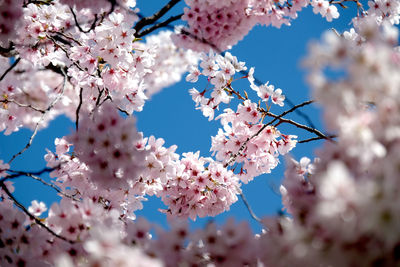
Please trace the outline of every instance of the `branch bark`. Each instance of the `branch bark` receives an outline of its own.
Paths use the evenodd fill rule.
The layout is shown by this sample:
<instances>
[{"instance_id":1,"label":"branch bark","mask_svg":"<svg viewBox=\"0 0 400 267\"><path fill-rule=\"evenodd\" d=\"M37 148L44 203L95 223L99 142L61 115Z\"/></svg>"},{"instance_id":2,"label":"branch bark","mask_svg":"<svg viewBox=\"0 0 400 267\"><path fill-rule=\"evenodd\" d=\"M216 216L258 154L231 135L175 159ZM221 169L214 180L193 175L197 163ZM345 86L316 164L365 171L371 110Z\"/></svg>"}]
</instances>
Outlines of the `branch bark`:
<instances>
[{"instance_id":1,"label":"branch bark","mask_svg":"<svg viewBox=\"0 0 400 267\"><path fill-rule=\"evenodd\" d=\"M146 26L154 23L176 5L181 0L170 0L168 3L157 12L151 16L143 18L136 24L134 28L136 32L138 32Z\"/></svg>"}]
</instances>

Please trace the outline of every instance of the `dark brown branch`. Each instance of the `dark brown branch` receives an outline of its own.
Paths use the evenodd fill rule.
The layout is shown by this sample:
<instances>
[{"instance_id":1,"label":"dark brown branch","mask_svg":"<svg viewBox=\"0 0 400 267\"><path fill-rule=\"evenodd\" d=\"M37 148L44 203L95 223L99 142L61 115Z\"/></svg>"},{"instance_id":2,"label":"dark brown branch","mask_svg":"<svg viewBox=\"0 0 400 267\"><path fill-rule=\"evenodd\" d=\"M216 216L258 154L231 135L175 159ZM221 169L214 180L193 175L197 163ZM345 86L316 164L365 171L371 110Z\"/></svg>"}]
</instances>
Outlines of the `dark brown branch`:
<instances>
[{"instance_id":1,"label":"dark brown branch","mask_svg":"<svg viewBox=\"0 0 400 267\"><path fill-rule=\"evenodd\" d=\"M139 33L135 34L136 37L139 38L144 36L152 32L157 29L168 26L171 22L175 21L180 19L183 14L178 14L180 15L173 16L168 19L164 21L154 25L151 27L144 30Z\"/></svg>"},{"instance_id":2,"label":"dark brown branch","mask_svg":"<svg viewBox=\"0 0 400 267\"><path fill-rule=\"evenodd\" d=\"M81 86L79 96L79 102L78 106L76 110L76 121L75 123L76 129L77 132L79 128L79 113L83 102L83 98L82 96L83 92L83 88Z\"/></svg>"},{"instance_id":3,"label":"dark brown branch","mask_svg":"<svg viewBox=\"0 0 400 267\"><path fill-rule=\"evenodd\" d=\"M300 110L295 110L295 113L306 121L307 125L311 127L312 128L316 128L314 124L307 114L306 114ZM295 105L286 95L284 102L288 104L291 108L295 107ZM264 84L262 81L255 77L253 77L256 85L260 86L260 85ZM246 76L248 76L248 71L244 70L243 69L240 73Z\"/></svg>"},{"instance_id":4,"label":"dark brown branch","mask_svg":"<svg viewBox=\"0 0 400 267\"><path fill-rule=\"evenodd\" d=\"M10 43L8 48L5 48L0 46L0 55L4 57L12 57L17 55L18 54L17 51L16 51L13 43Z\"/></svg>"},{"instance_id":5,"label":"dark brown branch","mask_svg":"<svg viewBox=\"0 0 400 267\"><path fill-rule=\"evenodd\" d=\"M179 0L170 0L168 3L157 12L151 16L143 18L136 24L134 28L136 32L142 31L141 30L142 28L155 22L165 14L179 2L181 1Z\"/></svg>"},{"instance_id":6,"label":"dark brown branch","mask_svg":"<svg viewBox=\"0 0 400 267\"><path fill-rule=\"evenodd\" d=\"M82 45L79 41L72 37L62 32L53 32L52 30L52 33L57 34L69 40L74 42L80 46L82 46ZM68 44L70 44L69 41ZM64 38L63 40L65 41ZM65 43L67 44L66 41ZM54 35L53 37L55 37ZM60 39L62 39L61 37Z\"/></svg>"},{"instance_id":7,"label":"dark brown branch","mask_svg":"<svg viewBox=\"0 0 400 267\"><path fill-rule=\"evenodd\" d=\"M7 195L13 202L16 206L20 208L29 218L35 221L35 223L39 225L49 232L49 233L57 238L58 238L71 244L75 243L75 241L70 240L56 233L51 229L41 222L41 220L29 212L12 194L8 189L4 182L0 182L0 186Z\"/></svg>"},{"instance_id":8,"label":"dark brown branch","mask_svg":"<svg viewBox=\"0 0 400 267\"><path fill-rule=\"evenodd\" d=\"M310 127L306 125L301 124L292 120L283 118L279 118L279 121L283 123L286 123L291 124L297 127L310 132L317 135L319 137L321 137L321 139L324 139L334 142L336 142L330 138L329 135L327 135L316 129ZM279 116L270 112L266 112L265 114L271 117L277 118Z\"/></svg>"},{"instance_id":9,"label":"dark brown branch","mask_svg":"<svg viewBox=\"0 0 400 267\"><path fill-rule=\"evenodd\" d=\"M301 111L296 109L294 112L299 116L303 118L306 121L307 125L311 127L312 128L316 128L316 127L308 115ZM284 101L285 102L291 107L294 107L295 105L290 99L286 97Z\"/></svg>"},{"instance_id":10,"label":"dark brown branch","mask_svg":"<svg viewBox=\"0 0 400 267\"><path fill-rule=\"evenodd\" d=\"M33 172L16 171L8 169L7 172L11 172L15 174L8 175L0 179L0 182L3 182L7 180L17 178L21 176L28 176L28 174L35 175L40 175L44 173L48 173L51 172L56 169L60 167L59 166L52 168L45 168L39 171ZM5 170L0 170L0 171L4 171Z\"/></svg>"},{"instance_id":11,"label":"dark brown branch","mask_svg":"<svg viewBox=\"0 0 400 267\"><path fill-rule=\"evenodd\" d=\"M121 108L118 108L118 110L128 116L130 116L130 114L125 110Z\"/></svg>"},{"instance_id":12,"label":"dark brown branch","mask_svg":"<svg viewBox=\"0 0 400 267\"><path fill-rule=\"evenodd\" d=\"M19 58L21 57L17 58L14 62L3 74L0 78L0 81L2 81L5 77L12 69L16 67L19 62L20 62L21 58Z\"/></svg>"},{"instance_id":13,"label":"dark brown branch","mask_svg":"<svg viewBox=\"0 0 400 267\"><path fill-rule=\"evenodd\" d=\"M83 30L83 29L80 25L77 19L77 17L72 7L70 7L70 10L73 16L75 24L79 30L79 31L83 33L87 33L94 29L96 26L96 24L98 20L97 14L95 14L95 17L89 29L87 30Z\"/></svg>"},{"instance_id":14,"label":"dark brown branch","mask_svg":"<svg viewBox=\"0 0 400 267\"><path fill-rule=\"evenodd\" d=\"M12 170L7 170L7 171L15 174L8 175L0 179L0 183L1 183L8 180L18 178L22 176L24 176L32 178L40 182L45 185L50 187L57 191L60 194L76 201L80 201L80 200L76 198L65 193L59 188L53 184L47 182L38 176L39 175L53 171L60 168L61 164L53 168L45 168L39 171L35 172L16 171ZM0 170L0 171L4 171L2 170Z\"/></svg>"},{"instance_id":15,"label":"dark brown branch","mask_svg":"<svg viewBox=\"0 0 400 267\"><path fill-rule=\"evenodd\" d=\"M38 5L50 5L53 0L30 0L26 2L24 1L23 7L27 7L28 4L32 3Z\"/></svg>"},{"instance_id":16,"label":"dark brown branch","mask_svg":"<svg viewBox=\"0 0 400 267\"><path fill-rule=\"evenodd\" d=\"M276 117L271 121L263 126L263 128L259 129L262 131L266 126L271 125L276 121L283 117L284 116L296 110L297 109L306 105L308 105L314 102L313 100L309 100L294 106L290 109L284 112L278 116Z\"/></svg>"},{"instance_id":17,"label":"dark brown branch","mask_svg":"<svg viewBox=\"0 0 400 267\"><path fill-rule=\"evenodd\" d=\"M322 140L322 139L326 140L328 138L318 136L318 137L311 138L303 140L298 141L299 145L301 143L305 143L318 140ZM328 135L327 137L330 139L338 137L335 135Z\"/></svg>"}]
</instances>

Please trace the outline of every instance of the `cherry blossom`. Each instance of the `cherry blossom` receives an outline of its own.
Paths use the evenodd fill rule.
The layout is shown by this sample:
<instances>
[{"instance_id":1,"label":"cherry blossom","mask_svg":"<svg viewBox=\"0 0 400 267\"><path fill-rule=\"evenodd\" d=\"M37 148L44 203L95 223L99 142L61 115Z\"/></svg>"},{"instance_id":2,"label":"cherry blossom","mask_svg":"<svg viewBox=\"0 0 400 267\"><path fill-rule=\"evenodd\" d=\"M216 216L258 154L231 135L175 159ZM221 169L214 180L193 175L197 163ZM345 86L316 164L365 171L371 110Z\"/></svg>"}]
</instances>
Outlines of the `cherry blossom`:
<instances>
[{"instance_id":1,"label":"cherry blossom","mask_svg":"<svg viewBox=\"0 0 400 267\"><path fill-rule=\"evenodd\" d=\"M41 214L47 210L47 208L44 202L38 202L37 200L33 200L31 203L31 205L28 209L28 211L32 213L32 214L36 216L40 216Z\"/></svg>"},{"instance_id":2,"label":"cherry blossom","mask_svg":"<svg viewBox=\"0 0 400 267\"><path fill-rule=\"evenodd\" d=\"M398 46L400 6L397 0L371 0L364 6L357 0L357 16L353 18L351 28L341 34L336 30L325 33L321 41L311 44L303 65L308 71L307 78L313 97L321 106L328 134L290 119L286 115L312 102L307 101L280 112L289 96L270 82L260 82L254 76L255 70L227 51L240 40L256 25L279 27L290 24L304 7L309 6L329 22L337 18L344 1L306 0L278 1L264 0L186 0L182 15L163 20L165 13L180 1L172 0L153 16L142 18L135 0L97 1L55 0L49 1L4 1L0 2L0 129L6 136L26 127L33 131L27 145L8 160L0 159L0 263L5 266L393 266L399 265L400 230L400 196L398 186L400 135L400 50ZM177 145L167 145L169 140L145 134L136 128L136 113L143 110L148 99L161 90L180 80L187 71L186 81L197 84L188 91L196 107L209 120L219 120L221 127L211 138L210 152L180 152ZM270 172L279 165L284 154L286 170L279 189L284 210L278 215L260 219L253 213L245 199L243 188L256 177ZM59 115L66 115L76 125L70 134L56 138L44 156L47 166L40 170L19 170L14 161L30 148L37 133ZM211 221L202 229L192 230L187 220L216 216L229 210L241 197L262 230L254 233L247 223L230 219L220 226ZM18 193L22 176L34 179L55 192L62 200L47 206L41 200L32 200L29 207L18 201ZM159 210L168 218L170 228L165 229L136 214L148 197L158 197L165 206ZM302 156L299 161L288 155L298 144L324 138L314 160ZM284 124L300 128L317 136L309 139L300 140ZM186 24L175 27L175 31L160 31L148 34L180 19ZM332 77L331 69L339 70L340 78Z\"/></svg>"}]
</instances>

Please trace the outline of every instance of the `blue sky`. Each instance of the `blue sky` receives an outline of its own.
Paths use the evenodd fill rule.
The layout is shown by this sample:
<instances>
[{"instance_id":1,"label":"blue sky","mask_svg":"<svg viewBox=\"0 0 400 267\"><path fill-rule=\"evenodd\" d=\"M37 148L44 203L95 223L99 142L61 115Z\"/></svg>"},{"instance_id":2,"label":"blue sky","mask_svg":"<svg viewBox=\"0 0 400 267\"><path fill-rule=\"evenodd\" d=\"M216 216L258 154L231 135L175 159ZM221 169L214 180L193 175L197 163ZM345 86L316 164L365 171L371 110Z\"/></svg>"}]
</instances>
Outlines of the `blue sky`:
<instances>
[{"instance_id":1,"label":"blue sky","mask_svg":"<svg viewBox=\"0 0 400 267\"><path fill-rule=\"evenodd\" d=\"M342 31L349 28L350 18L356 14L356 7L352 4L348 10L339 9L341 16L330 24L320 16L312 13L312 9L308 8L300 13L298 18L292 21L292 26L284 26L280 29L269 27L256 27L230 51L234 55L241 61L245 61L248 67L255 67L255 76L264 82L268 81L272 84L282 89L284 93L293 103L297 104L312 98L308 87L305 81L305 73L300 66L301 60L307 53L307 44L312 40L318 40L323 32L332 28ZM202 156L210 156L211 136L215 136L220 125L218 121L209 122L199 111L194 109L194 104L187 90L197 85L188 83L183 81L163 90L146 103L143 111L137 114L137 128L147 136L162 137L166 142L166 147L175 144L179 147L177 152L200 151ZM254 181L242 187L244 194L257 216L276 215L281 208L280 196L275 192L283 176L284 162L282 157L280 165L269 174L257 177ZM45 165L43 157L46 153L45 148L54 150L54 138L70 134L75 125L65 117L60 117L51 123L49 127L39 132L31 148L13 162L12 169L16 170L33 171L42 169ZM46 202L49 207L52 202L59 200L54 191L29 178L17 178L15 196L28 207L31 200L35 199ZM0 135L0 159L6 162L16 153L25 146L31 134L29 130L23 129L9 136ZM232 216L239 220L249 220L254 230L259 231L258 223L251 219L246 208L240 200L232 206L230 211L216 217L201 219L192 225L199 227L211 219L215 219L220 222ZM144 210L137 212L137 216L145 216L151 221L165 224L165 215L157 211L165 206L157 199L153 198L144 203ZM304 156L313 157L313 151L323 143L318 141L310 143L300 144L291 152L297 160ZM150 15L164 4L167 0L138 0L137 5L145 16ZM301 109L308 114L318 129L323 129L318 106L314 105ZM282 132L299 135L299 140L314 137L308 133L292 127L281 127ZM181 13L184 4L180 2L167 16ZM292 113L288 118L304 123L302 119ZM278 109L274 106L273 112L278 113L289 108L286 104L285 107Z\"/></svg>"}]
</instances>

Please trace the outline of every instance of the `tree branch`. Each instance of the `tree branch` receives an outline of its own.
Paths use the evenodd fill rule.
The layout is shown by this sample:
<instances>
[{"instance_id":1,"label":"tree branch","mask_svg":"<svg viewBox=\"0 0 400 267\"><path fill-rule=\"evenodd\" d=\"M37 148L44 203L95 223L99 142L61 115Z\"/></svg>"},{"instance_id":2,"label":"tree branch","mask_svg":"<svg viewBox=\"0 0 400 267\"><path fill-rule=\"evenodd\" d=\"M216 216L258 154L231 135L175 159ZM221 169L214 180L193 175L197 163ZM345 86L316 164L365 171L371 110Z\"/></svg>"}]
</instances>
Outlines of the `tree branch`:
<instances>
[{"instance_id":1,"label":"tree branch","mask_svg":"<svg viewBox=\"0 0 400 267\"><path fill-rule=\"evenodd\" d=\"M0 171L6 171L11 172L16 174L8 175L0 179L0 182L4 182L4 181L22 176L29 174L36 175L40 175L44 173L50 172L60 167L61 166L58 166L54 168L45 168L39 171L34 172L30 172L16 171L8 169L6 170L1 170L0 168Z\"/></svg>"},{"instance_id":2,"label":"tree branch","mask_svg":"<svg viewBox=\"0 0 400 267\"><path fill-rule=\"evenodd\" d=\"M83 89L81 86L79 96L79 102L78 106L76 110L76 121L75 123L76 129L77 132L79 128L79 115L80 109L82 105L83 101L82 92L83 94Z\"/></svg>"},{"instance_id":3,"label":"tree branch","mask_svg":"<svg viewBox=\"0 0 400 267\"><path fill-rule=\"evenodd\" d=\"M278 116L276 117L271 121L263 126L264 127L259 130L262 131L266 126L271 125L276 121L280 119L282 117L294 111L299 108L310 104L314 102L313 100L309 100L294 106L290 109L284 112Z\"/></svg>"},{"instance_id":4,"label":"tree branch","mask_svg":"<svg viewBox=\"0 0 400 267\"><path fill-rule=\"evenodd\" d=\"M157 24L156 24L151 27L144 30L139 33L135 34L136 37L139 38L144 36L152 32L157 29L167 26L172 22L180 19L183 14L178 14L180 15L173 16L166 20Z\"/></svg>"},{"instance_id":5,"label":"tree branch","mask_svg":"<svg viewBox=\"0 0 400 267\"><path fill-rule=\"evenodd\" d=\"M83 29L80 25L77 19L77 17L72 7L69 7L70 10L73 16L75 24L79 30L79 31L83 33L87 33L94 29L96 26L96 24L98 20L97 14L95 14L95 17L89 29L87 30L83 30Z\"/></svg>"},{"instance_id":6,"label":"tree branch","mask_svg":"<svg viewBox=\"0 0 400 267\"><path fill-rule=\"evenodd\" d=\"M305 130L315 134L322 139L324 139L328 140L332 142L336 142L330 138L330 135L327 135L316 129L310 127L306 125L301 124L292 120L283 118L279 118L279 121L284 123L288 123L293 125L297 127ZM279 116L270 112L266 112L265 114L274 118L279 117Z\"/></svg>"},{"instance_id":7,"label":"tree branch","mask_svg":"<svg viewBox=\"0 0 400 267\"><path fill-rule=\"evenodd\" d=\"M139 32L142 28L155 22L170 10L174 6L179 2L181 1L179 0L170 0L168 3L157 12L151 16L143 18L136 24L134 28L136 32Z\"/></svg>"},{"instance_id":8,"label":"tree branch","mask_svg":"<svg viewBox=\"0 0 400 267\"><path fill-rule=\"evenodd\" d=\"M40 177L38 175L55 170L60 168L61 164L54 168L45 168L40 171L34 172L17 171L11 170L6 170L9 172L15 173L14 174L6 176L1 179L0 178L0 182L4 182L11 179L17 178L23 176L29 177L40 182L45 185L50 187L57 191L60 194L76 201L80 201L80 200L72 196L65 193L59 188L53 184L47 182Z\"/></svg>"},{"instance_id":9,"label":"tree branch","mask_svg":"<svg viewBox=\"0 0 400 267\"><path fill-rule=\"evenodd\" d=\"M53 184L51 184L45 181L41 178L37 176L30 173L25 173L24 175L28 177L30 177L42 183L43 184L52 188L56 191L63 196L71 199L75 201L81 201L73 196L69 195L65 193L59 188Z\"/></svg>"},{"instance_id":10,"label":"tree branch","mask_svg":"<svg viewBox=\"0 0 400 267\"><path fill-rule=\"evenodd\" d=\"M16 51L13 43L10 43L9 47L7 48L6 48L0 46L0 55L4 57L12 57L17 55L18 54L17 51Z\"/></svg>"},{"instance_id":11,"label":"tree branch","mask_svg":"<svg viewBox=\"0 0 400 267\"><path fill-rule=\"evenodd\" d=\"M42 113L42 114L46 112L45 111L34 107L32 105L26 104L22 104L18 102L15 101L15 100L3 99L5 100L0 100L0 103L5 103L3 104L12 103L20 107L30 108L34 110L35 111Z\"/></svg>"},{"instance_id":12,"label":"tree branch","mask_svg":"<svg viewBox=\"0 0 400 267\"><path fill-rule=\"evenodd\" d=\"M327 139L328 138L318 136L318 137L311 138L303 140L298 141L299 145L301 143L305 143L309 142L323 139ZM335 135L328 135L327 137L330 139L338 137Z\"/></svg>"},{"instance_id":13,"label":"tree branch","mask_svg":"<svg viewBox=\"0 0 400 267\"><path fill-rule=\"evenodd\" d=\"M21 59L19 56L14 62L3 74L0 78L0 81L2 81L9 72L14 68L15 68L20 61Z\"/></svg>"}]
</instances>

